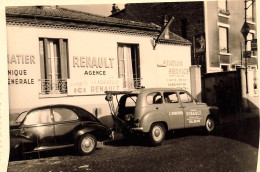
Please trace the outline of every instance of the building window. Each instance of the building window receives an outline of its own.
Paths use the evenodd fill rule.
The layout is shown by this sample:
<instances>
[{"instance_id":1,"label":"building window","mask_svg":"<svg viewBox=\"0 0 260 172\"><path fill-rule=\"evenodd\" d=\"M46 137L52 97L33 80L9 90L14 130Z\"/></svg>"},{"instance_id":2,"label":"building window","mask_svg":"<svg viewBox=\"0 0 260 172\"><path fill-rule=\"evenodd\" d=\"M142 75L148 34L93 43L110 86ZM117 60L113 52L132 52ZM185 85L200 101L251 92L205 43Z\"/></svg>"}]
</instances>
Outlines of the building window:
<instances>
[{"instance_id":1,"label":"building window","mask_svg":"<svg viewBox=\"0 0 260 172\"><path fill-rule=\"evenodd\" d=\"M249 33L247 36L247 49L246 47L247 51L251 51L251 41L253 40L254 36L254 34L253 33Z\"/></svg>"},{"instance_id":2,"label":"building window","mask_svg":"<svg viewBox=\"0 0 260 172\"><path fill-rule=\"evenodd\" d=\"M230 13L227 6L227 0L218 0L218 12L222 14L229 15L230 15Z\"/></svg>"},{"instance_id":3,"label":"building window","mask_svg":"<svg viewBox=\"0 0 260 172\"><path fill-rule=\"evenodd\" d=\"M247 49L246 47L247 51L251 51L251 56L257 56L257 51L252 50L252 42L254 38L254 33L249 33L247 36Z\"/></svg>"},{"instance_id":4,"label":"building window","mask_svg":"<svg viewBox=\"0 0 260 172\"><path fill-rule=\"evenodd\" d=\"M119 78L122 78L123 80L123 87L127 89L141 88L140 77L140 71L139 52L139 45L135 44L123 44L119 43L118 46L118 68Z\"/></svg>"},{"instance_id":5,"label":"building window","mask_svg":"<svg viewBox=\"0 0 260 172\"><path fill-rule=\"evenodd\" d=\"M228 28L224 27L219 27L219 52L222 53L229 53L228 44Z\"/></svg>"},{"instance_id":6,"label":"building window","mask_svg":"<svg viewBox=\"0 0 260 172\"><path fill-rule=\"evenodd\" d=\"M255 4L251 4L254 2L248 0L246 3L247 8L246 13L247 19L246 17L247 21L254 22L253 13L253 5Z\"/></svg>"},{"instance_id":7,"label":"building window","mask_svg":"<svg viewBox=\"0 0 260 172\"><path fill-rule=\"evenodd\" d=\"M66 94L67 92L68 67L68 40L66 39L59 39L39 38L40 53L41 75L41 93L42 95L49 94Z\"/></svg>"}]
</instances>

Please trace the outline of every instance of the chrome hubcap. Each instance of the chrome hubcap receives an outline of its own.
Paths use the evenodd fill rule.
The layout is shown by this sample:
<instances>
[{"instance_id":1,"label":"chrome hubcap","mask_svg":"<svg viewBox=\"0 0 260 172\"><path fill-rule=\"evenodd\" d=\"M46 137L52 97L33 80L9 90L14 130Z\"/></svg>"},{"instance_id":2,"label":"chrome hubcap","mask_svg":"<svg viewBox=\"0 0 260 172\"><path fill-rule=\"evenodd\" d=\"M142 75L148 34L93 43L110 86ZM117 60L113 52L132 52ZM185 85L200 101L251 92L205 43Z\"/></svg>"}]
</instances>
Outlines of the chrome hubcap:
<instances>
[{"instance_id":1,"label":"chrome hubcap","mask_svg":"<svg viewBox=\"0 0 260 172\"><path fill-rule=\"evenodd\" d=\"M206 126L208 130L208 131L212 131L214 128L214 122L210 119L207 120L207 125Z\"/></svg>"},{"instance_id":2,"label":"chrome hubcap","mask_svg":"<svg viewBox=\"0 0 260 172\"><path fill-rule=\"evenodd\" d=\"M94 148L94 144L95 144L93 139L90 137L86 137L82 140L81 147L84 152L89 152Z\"/></svg>"},{"instance_id":3,"label":"chrome hubcap","mask_svg":"<svg viewBox=\"0 0 260 172\"><path fill-rule=\"evenodd\" d=\"M159 126L155 126L153 129L153 130L152 134L155 141L160 141L163 137L163 133L162 135L163 132L161 127Z\"/></svg>"}]
</instances>

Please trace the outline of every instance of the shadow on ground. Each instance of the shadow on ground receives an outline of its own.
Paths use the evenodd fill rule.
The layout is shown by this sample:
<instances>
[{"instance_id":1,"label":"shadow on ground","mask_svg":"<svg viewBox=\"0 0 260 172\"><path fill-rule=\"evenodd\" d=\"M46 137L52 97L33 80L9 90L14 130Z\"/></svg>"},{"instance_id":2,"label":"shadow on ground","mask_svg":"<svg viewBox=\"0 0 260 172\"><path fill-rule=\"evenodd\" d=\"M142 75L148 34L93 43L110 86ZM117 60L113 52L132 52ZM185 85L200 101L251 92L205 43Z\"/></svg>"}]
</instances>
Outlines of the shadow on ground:
<instances>
[{"instance_id":1,"label":"shadow on ground","mask_svg":"<svg viewBox=\"0 0 260 172\"><path fill-rule=\"evenodd\" d=\"M211 134L217 137L223 137L235 140L252 146L256 148L260 147L259 146L259 118L257 117L251 117L253 118L249 118L241 120L233 121L219 125L218 125L216 129L216 133ZM173 132L171 131L167 132L166 137L165 135L165 140L176 139L185 137L190 136L204 136L208 135L204 130L204 128L193 128L189 129L184 129L176 130ZM115 146L115 147L136 145L139 146L149 146L148 142L148 136L144 137L138 136L140 137L128 138L121 139L119 140L111 141L104 143L106 145Z\"/></svg>"},{"instance_id":2,"label":"shadow on ground","mask_svg":"<svg viewBox=\"0 0 260 172\"><path fill-rule=\"evenodd\" d=\"M259 147L259 117L255 117L251 118L246 118L248 119L234 121L222 124L218 126L216 131L213 135L217 137L223 137L239 141L257 148ZM137 137L132 137L124 138L112 141L108 141L103 143L104 145L116 147L129 146L150 146L149 144L148 137L139 136ZM20 160L25 160L43 158L59 156L80 156L76 152L74 148L66 148L68 149L63 149L43 152L24 155L24 157ZM167 132L165 139L166 140L182 138L190 136L203 136L207 135L202 128L194 128L190 129L175 130L174 132ZM96 151L100 151L98 147ZM106 150L101 150L104 151Z\"/></svg>"}]
</instances>

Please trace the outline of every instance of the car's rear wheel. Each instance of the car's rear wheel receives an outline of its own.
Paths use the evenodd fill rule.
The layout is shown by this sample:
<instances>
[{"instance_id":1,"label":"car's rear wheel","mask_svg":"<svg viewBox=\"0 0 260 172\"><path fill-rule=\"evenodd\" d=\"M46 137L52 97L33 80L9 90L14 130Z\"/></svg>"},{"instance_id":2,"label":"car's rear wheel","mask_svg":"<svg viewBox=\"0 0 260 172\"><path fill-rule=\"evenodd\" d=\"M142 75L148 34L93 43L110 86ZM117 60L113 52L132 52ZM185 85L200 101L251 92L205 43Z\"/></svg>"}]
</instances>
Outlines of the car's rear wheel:
<instances>
[{"instance_id":1,"label":"car's rear wheel","mask_svg":"<svg viewBox=\"0 0 260 172\"><path fill-rule=\"evenodd\" d=\"M165 131L166 133L164 125L160 123L156 123L152 124L152 125L149 132L149 139L152 146L157 146L161 145L165 137Z\"/></svg>"},{"instance_id":2,"label":"car's rear wheel","mask_svg":"<svg viewBox=\"0 0 260 172\"><path fill-rule=\"evenodd\" d=\"M214 132L216 127L215 124L215 120L213 118L209 117L208 117L205 124L205 128L206 132L210 134Z\"/></svg>"},{"instance_id":3,"label":"car's rear wheel","mask_svg":"<svg viewBox=\"0 0 260 172\"><path fill-rule=\"evenodd\" d=\"M83 135L79 138L77 146L78 146L78 150L81 155L88 155L94 152L96 148L97 144L97 141L95 136L91 134L85 134Z\"/></svg>"}]
</instances>

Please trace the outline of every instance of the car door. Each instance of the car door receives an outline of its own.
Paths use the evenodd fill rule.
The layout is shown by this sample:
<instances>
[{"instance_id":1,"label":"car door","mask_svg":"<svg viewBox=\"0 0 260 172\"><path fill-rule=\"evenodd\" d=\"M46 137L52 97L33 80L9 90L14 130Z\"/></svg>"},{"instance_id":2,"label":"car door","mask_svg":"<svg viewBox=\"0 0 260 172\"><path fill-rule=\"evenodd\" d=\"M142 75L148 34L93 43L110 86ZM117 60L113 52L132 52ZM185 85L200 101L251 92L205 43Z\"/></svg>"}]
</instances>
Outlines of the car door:
<instances>
[{"instance_id":1,"label":"car door","mask_svg":"<svg viewBox=\"0 0 260 172\"><path fill-rule=\"evenodd\" d=\"M185 128L195 127L199 126L203 126L203 117L202 110L197 107L196 103L193 99L191 95L187 92L186 91L183 91L179 92L179 97L181 101L184 114L185 122Z\"/></svg>"},{"instance_id":2,"label":"car door","mask_svg":"<svg viewBox=\"0 0 260 172\"><path fill-rule=\"evenodd\" d=\"M28 113L22 125L21 132L23 148L23 151L26 152L41 150L42 150L54 145L55 141L54 140L54 130L53 123L51 117L50 109L37 109L39 110L34 110Z\"/></svg>"},{"instance_id":3,"label":"car door","mask_svg":"<svg viewBox=\"0 0 260 172\"><path fill-rule=\"evenodd\" d=\"M164 92L165 107L166 111L166 112L169 116L171 123L171 125L167 127L169 127L169 129L175 129L184 128L184 115L183 110L181 105L181 101L180 103L177 92Z\"/></svg>"},{"instance_id":4,"label":"car door","mask_svg":"<svg viewBox=\"0 0 260 172\"><path fill-rule=\"evenodd\" d=\"M147 106L146 105L144 113L148 112L157 111L160 113L165 113L165 107L164 107L162 94L159 92L152 92L148 94L146 98Z\"/></svg>"},{"instance_id":5,"label":"car door","mask_svg":"<svg viewBox=\"0 0 260 172\"><path fill-rule=\"evenodd\" d=\"M76 127L81 124L78 115L72 110L67 108L57 107L58 108L53 108L52 111L54 119L54 125L55 137L56 145L66 145L73 144L74 142L74 136L73 134Z\"/></svg>"}]
</instances>

